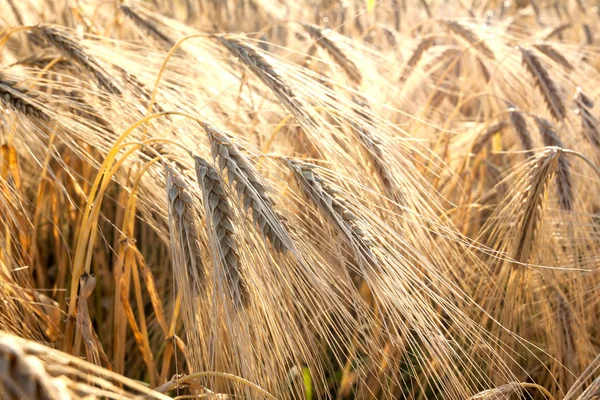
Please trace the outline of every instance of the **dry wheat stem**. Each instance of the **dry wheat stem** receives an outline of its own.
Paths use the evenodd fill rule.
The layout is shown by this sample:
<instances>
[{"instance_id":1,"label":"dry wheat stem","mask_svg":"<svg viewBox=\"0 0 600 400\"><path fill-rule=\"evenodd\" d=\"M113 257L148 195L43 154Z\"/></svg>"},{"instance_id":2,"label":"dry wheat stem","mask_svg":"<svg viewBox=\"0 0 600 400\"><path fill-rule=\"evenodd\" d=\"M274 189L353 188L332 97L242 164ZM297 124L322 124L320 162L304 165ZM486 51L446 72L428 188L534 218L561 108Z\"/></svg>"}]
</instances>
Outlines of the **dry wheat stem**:
<instances>
[{"instance_id":1,"label":"dry wheat stem","mask_svg":"<svg viewBox=\"0 0 600 400\"><path fill-rule=\"evenodd\" d=\"M195 167L198 183L202 190L207 225L210 232L209 237L217 254L213 254L214 259L218 260L218 265L223 267L226 280L231 294L237 305L248 305L249 297L247 284L242 272L242 267L238 252L232 216L227 197L217 170L205 160L194 155Z\"/></svg>"}]
</instances>

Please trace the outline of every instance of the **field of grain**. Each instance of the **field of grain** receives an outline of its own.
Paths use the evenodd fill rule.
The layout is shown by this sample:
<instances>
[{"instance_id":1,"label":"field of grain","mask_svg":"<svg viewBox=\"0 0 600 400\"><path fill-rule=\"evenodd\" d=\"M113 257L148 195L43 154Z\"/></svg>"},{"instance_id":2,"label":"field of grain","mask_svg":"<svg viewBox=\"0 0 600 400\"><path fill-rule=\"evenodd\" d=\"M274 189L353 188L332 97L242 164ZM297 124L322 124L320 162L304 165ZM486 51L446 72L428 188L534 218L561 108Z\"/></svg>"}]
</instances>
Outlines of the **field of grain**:
<instances>
[{"instance_id":1,"label":"field of grain","mask_svg":"<svg viewBox=\"0 0 600 400\"><path fill-rule=\"evenodd\" d=\"M589 400L600 398L600 106L600 5L586 0L225 0L0 0L0 399L48 400L89 399L508 399Z\"/></svg>"}]
</instances>

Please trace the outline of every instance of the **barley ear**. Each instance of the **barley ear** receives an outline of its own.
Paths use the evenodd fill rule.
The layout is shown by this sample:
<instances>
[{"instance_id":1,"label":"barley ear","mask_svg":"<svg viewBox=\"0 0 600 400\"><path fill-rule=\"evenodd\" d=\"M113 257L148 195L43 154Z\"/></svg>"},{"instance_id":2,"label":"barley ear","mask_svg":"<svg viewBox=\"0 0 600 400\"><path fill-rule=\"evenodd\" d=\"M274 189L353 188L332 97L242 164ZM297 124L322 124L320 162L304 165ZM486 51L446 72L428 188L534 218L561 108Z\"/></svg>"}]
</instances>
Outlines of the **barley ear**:
<instances>
[{"instance_id":1,"label":"barley ear","mask_svg":"<svg viewBox=\"0 0 600 400\"><path fill-rule=\"evenodd\" d=\"M196 174L198 183L202 191L208 230L214 258L219 266L223 268L224 275L231 294L237 305L247 305L249 298L248 287L242 272L242 267L238 252L231 210L218 171L203 158L194 156Z\"/></svg>"}]
</instances>

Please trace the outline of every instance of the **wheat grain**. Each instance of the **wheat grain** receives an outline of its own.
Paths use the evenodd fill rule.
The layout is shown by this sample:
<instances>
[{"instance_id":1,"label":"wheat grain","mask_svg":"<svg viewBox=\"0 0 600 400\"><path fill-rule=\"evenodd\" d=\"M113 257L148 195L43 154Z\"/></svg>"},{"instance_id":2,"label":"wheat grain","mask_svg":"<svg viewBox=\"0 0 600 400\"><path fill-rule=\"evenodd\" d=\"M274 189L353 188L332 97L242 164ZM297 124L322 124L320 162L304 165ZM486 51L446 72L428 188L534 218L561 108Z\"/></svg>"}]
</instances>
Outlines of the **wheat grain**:
<instances>
[{"instance_id":1,"label":"wheat grain","mask_svg":"<svg viewBox=\"0 0 600 400\"><path fill-rule=\"evenodd\" d=\"M211 234L209 234L217 254L213 255L224 268L226 280L236 304L247 305L249 298L248 288L242 272L240 259L238 254L237 245L231 211L228 202L226 193L217 170L205 160L194 155L195 167L198 183L202 190L206 216Z\"/></svg>"},{"instance_id":2,"label":"wheat grain","mask_svg":"<svg viewBox=\"0 0 600 400\"><path fill-rule=\"evenodd\" d=\"M437 37L432 35L424 36L419 43L406 63L404 68L400 77L401 82L408 80L409 75L422 57L426 50L433 46Z\"/></svg>"},{"instance_id":3,"label":"wheat grain","mask_svg":"<svg viewBox=\"0 0 600 400\"><path fill-rule=\"evenodd\" d=\"M560 207L564 210L570 211L572 209L573 201L573 197L572 180L570 170L570 166L565 154L561 153L559 156L557 170L557 189ZM564 146L562 141L554 131L550 122L540 117L534 117L535 121L545 146L550 146L563 148Z\"/></svg>"},{"instance_id":4,"label":"wheat grain","mask_svg":"<svg viewBox=\"0 0 600 400\"><path fill-rule=\"evenodd\" d=\"M522 57L522 62L535 80L535 86L540 90L553 117L560 121L564 119L565 115L565 107L563 103L556 83L550 78L549 74L535 54L531 51L522 47L519 47Z\"/></svg>"},{"instance_id":5,"label":"wheat grain","mask_svg":"<svg viewBox=\"0 0 600 400\"><path fill-rule=\"evenodd\" d=\"M545 197L547 188L551 178L555 173L560 153L555 149L551 149L535 156L530 167L529 181L521 196L521 208L518 214L520 219L517 228L514 243L512 258L520 263L528 263L530 259L532 250L538 235Z\"/></svg>"},{"instance_id":6,"label":"wheat grain","mask_svg":"<svg viewBox=\"0 0 600 400\"><path fill-rule=\"evenodd\" d=\"M202 126L210 138L212 155L219 163L219 169L223 172L226 168L230 184L235 183L236 192L246 210L251 209L254 223L264 237L268 238L274 249L279 252L286 252L289 248L289 241L286 228L280 215L275 209L272 201L267 194L267 188L261 180L260 175L254 167L231 141L226 134L211 124L204 122Z\"/></svg>"}]
</instances>

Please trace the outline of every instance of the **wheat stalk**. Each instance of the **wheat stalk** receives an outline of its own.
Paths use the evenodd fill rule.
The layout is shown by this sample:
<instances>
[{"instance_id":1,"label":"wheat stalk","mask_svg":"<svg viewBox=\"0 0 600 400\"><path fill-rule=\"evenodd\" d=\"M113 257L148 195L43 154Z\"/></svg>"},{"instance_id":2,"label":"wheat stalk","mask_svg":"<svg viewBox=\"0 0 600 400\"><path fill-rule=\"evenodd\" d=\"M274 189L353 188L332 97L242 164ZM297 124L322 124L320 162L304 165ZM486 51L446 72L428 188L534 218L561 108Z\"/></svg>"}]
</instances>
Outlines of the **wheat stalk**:
<instances>
[{"instance_id":1,"label":"wheat stalk","mask_svg":"<svg viewBox=\"0 0 600 400\"><path fill-rule=\"evenodd\" d=\"M247 305L249 298L248 288L241 269L241 262L238 254L237 245L232 218L232 213L229 206L226 193L223 187L218 171L205 160L194 155L195 167L198 183L202 190L206 216L210 233L209 237L214 246L214 258L219 260L219 264L224 268L226 280L236 304Z\"/></svg>"},{"instance_id":2,"label":"wheat stalk","mask_svg":"<svg viewBox=\"0 0 600 400\"><path fill-rule=\"evenodd\" d=\"M227 174L230 184L235 183L236 193L243 203L245 210L251 209L254 223L264 237L268 238L274 249L279 252L288 252L290 244L289 236L281 215L275 210L273 202L267 194L267 187L261 180L260 175L256 169L230 140L226 134L211 124L204 122L202 126L208 135L211 143L211 151L214 158L218 160L220 171L227 170Z\"/></svg>"},{"instance_id":3,"label":"wheat stalk","mask_svg":"<svg viewBox=\"0 0 600 400\"><path fill-rule=\"evenodd\" d=\"M518 47L519 50L522 56L522 61L528 71L533 77L535 81L535 86L540 90L545 101L553 117L560 121L564 119L565 115L565 107L563 103L556 83L551 79L549 74L535 54L531 51L522 47Z\"/></svg>"},{"instance_id":4,"label":"wheat stalk","mask_svg":"<svg viewBox=\"0 0 600 400\"><path fill-rule=\"evenodd\" d=\"M560 207L564 210L570 211L572 209L573 201L573 197L572 180L570 170L570 166L565 154L561 153L559 156L557 170L557 189ZM545 146L563 148L564 146L562 141L554 131L550 122L540 117L534 117L535 121Z\"/></svg>"},{"instance_id":5,"label":"wheat stalk","mask_svg":"<svg viewBox=\"0 0 600 400\"><path fill-rule=\"evenodd\" d=\"M72 60L92 74L96 79L100 87L113 94L121 94L121 90L117 84L104 69L96 59L86 52L86 50L73 38L66 32L56 27L40 24L32 30L33 38L33 42L37 41L39 44L46 43L54 47L67 59Z\"/></svg>"}]
</instances>

